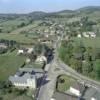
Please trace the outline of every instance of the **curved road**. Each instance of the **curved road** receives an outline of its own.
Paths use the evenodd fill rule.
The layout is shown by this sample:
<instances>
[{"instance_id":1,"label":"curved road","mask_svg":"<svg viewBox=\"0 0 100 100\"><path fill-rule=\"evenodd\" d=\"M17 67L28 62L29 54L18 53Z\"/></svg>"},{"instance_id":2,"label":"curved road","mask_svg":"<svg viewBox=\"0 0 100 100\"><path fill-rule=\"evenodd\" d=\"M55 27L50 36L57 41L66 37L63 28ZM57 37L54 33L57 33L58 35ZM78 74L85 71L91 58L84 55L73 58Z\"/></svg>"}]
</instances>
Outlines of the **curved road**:
<instances>
[{"instance_id":1,"label":"curved road","mask_svg":"<svg viewBox=\"0 0 100 100\"><path fill-rule=\"evenodd\" d=\"M58 40L54 45L55 49L56 48L54 57L53 61L49 64L46 65L47 77L42 80L45 84L42 85L39 92L37 99L38 100L50 100L52 97L55 90L56 82L58 76L62 74L65 74L71 76L75 78L84 84L95 88L99 90L100 92L100 82L98 82L82 75L78 73L70 67L62 62L63 61L60 61L58 57L57 48L58 48L60 44L60 40ZM58 68L60 70L55 70ZM46 84L45 82L46 80Z\"/></svg>"}]
</instances>

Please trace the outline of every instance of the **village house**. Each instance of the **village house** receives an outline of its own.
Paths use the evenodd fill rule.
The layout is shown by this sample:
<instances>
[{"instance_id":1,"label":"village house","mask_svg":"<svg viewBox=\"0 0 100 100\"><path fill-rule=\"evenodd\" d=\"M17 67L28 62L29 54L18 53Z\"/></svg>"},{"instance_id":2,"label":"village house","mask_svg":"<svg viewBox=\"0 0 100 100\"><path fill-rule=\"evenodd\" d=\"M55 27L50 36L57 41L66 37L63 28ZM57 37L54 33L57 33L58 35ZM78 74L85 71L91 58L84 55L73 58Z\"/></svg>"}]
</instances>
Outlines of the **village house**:
<instances>
[{"instance_id":1,"label":"village house","mask_svg":"<svg viewBox=\"0 0 100 100\"><path fill-rule=\"evenodd\" d=\"M90 36L93 38L97 37L95 36L97 35L93 32L89 32Z\"/></svg>"},{"instance_id":2,"label":"village house","mask_svg":"<svg viewBox=\"0 0 100 100\"><path fill-rule=\"evenodd\" d=\"M92 32L83 32L82 35L83 33L83 37L90 38L88 37L95 38L96 37L96 33Z\"/></svg>"},{"instance_id":3,"label":"village house","mask_svg":"<svg viewBox=\"0 0 100 100\"><path fill-rule=\"evenodd\" d=\"M17 53L18 55L23 54L30 54L35 50L32 48L21 48L23 49L19 49Z\"/></svg>"},{"instance_id":4,"label":"village house","mask_svg":"<svg viewBox=\"0 0 100 100\"><path fill-rule=\"evenodd\" d=\"M41 44L52 44L55 39L55 35L47 34L41 38L38 39L39 42L41 42ZM43 37L44 37L44 38L43 39Z\"/></svg>"},{"instance_id":5,"label":"village house","mask_svg":"<svg viewBox=\"0 0 100 100\"><path fill-rule=\"evenodd\" d=\"M100 93L96 92L91 98L91 100L100 100Z\"/></svg>"},{"instance_id":6,"label":"village house","mask_svg":"<svg viewBox=\"0 0 100 100\"><path fill-rule=\"evenodd\" d=\"M49 29L45 29L44 32L44 33L48 33L49 31Z\"/></svg>"},{"instance_id":7,"label":"village house","mask_svg":"<svg viewBox=\"0 0 100 100\"><path fill-rule=\"evenodd\" d=\"M53 100L82 100L77 97L69 94L67 94L60 92L55 92L52 98L50 99Z\"/></svg>"},{"instance_id":8,"label":"village house","mask_svg":"<svg viewBox=\"0 0 100 100\"><path fill-rule=\"evenodd\" d=\"M71 86L70 87L69 92L74 95L80 97L81 97L85 89L85 87L80 83L76 82Z\"/></svg>"},{"instance_id":9,"label":"village house","mask_svg":"<svg viewBox=\"0 0 100 100\"><path fill-rule=\"evenodd\" d=\"M35 50L32 48L27 48L27 53L30 54Z\"/></svg>"},{"instance_id":10,"label":"village house","mask_svg":"<svg viewBox=\"0 0 100 100\"><path fill-rule=\"evenodd\" d=\"M31 59L29 58L26 59L26 64L30 63L31 61Z\"/></svg>"},{"instance_id":11,"label":"village house","mask_svg":"<svg viewBox=\"0 0 100 100\"><path fill-rule=\"evenodd\" d=\"M4 43L0 43L0 54L6 53L8 49L8 46Z\"/></svg>"},{"instance_id":12,"label":"village house","mask_svg":"<svg viewBox=\"0 0 100 100\"><path fill-rule=\"evenodd\" d=\"M84 32L83 35L83 37L89 38L89 34L86 32Z\"/></svg>"},{"instance_id":13,"label":"village house","mask_svg":"<svg viewBox=\"0 0 100 100\"><path fill-rule=\"evenodd\" d=\"M96 90L95 88L89 87L86 92L85 92L83 96L84 100L100 100L100 91Z\"/></svg>"},{"instance_id":14,"label":"village house","mask_svg":"<svg viewBox=\"0 0 100 100\"><path fill-rule=\"evenodd\" d=\"M24 54L24 50L20 49L21 50L18 50L17 54L20 55L20 54Z\"/></svg>"},{"instance_id":15,"label":"village house","mask_svg":"<svg viewBox=\"0 0 100 100\"><path fill-rule=\"evenodd\" d=\"M7 45L3 44L5 43L0 43L0 49L7 49Z\"/></svg>"},{"instance_id":16,"label":"village house","mask_svg":"<svg viewBox=\"0 0 100 100\"><path fill-rule=\"evenodd\" d=\"M59 23L58 27L63 28L64 26L60 24Z\"/></svg>"},{"instance_id":17,"label":"village house","mask_svg":"<svg viewBox=\"0 0 100 100\"><path fill-rule=\"evenodd\" d=\"M55 30L51 30L50 33L52 35L53 35L57 32Z\"/></svg>"},{"instance_id":18,"label":"village house","mask_svg":"<svg viewBox=\"0 0 100 100\"><path fill-rule=\"evenodd\" d=\"M37 87L38 78L39 80L41 78L43 74L43 70L41 69L27 68L20 68L18 72L13 76L11 76L10 75L9 80L12 84L13 85L16 87L21 88L25 88L36 89Z\"/></svg>"},{"instance_id":19,"label":"village house","mask_svg":"<svg viewBox=\"0 0 100 100\"><path fill-rule=\"evenodd\" d=\"M50 36L47 34L44 36L47 38Z\"/></svg>"},{"instance_id":20,"label":"village house","mask_svg":"<svg viewBox=\"0 0 100 100\"><path fill-rule=\"evenodd\" d=\"M80 38L83 36L80 34L78 34L77 37Z\"/></svg>"},{"instance_id":21,"label":"village house","mask_svg":"<svg viewBox=\"0 0 100 100\"><path fill-rule=\"evenodd\" d=\"M43 44L51 44L51 40L47 38L44 38L39 41Z\"/></svg>"},{"instance_id":22,"label":"village house","mask_svg":"<svg viewBox=\"0 0 100 100\"><path fill-rule=\"evenodd\" d=\"M17 74L14 76L10 76L9 78L9 82L10 80L12 84L16 87L27 88L31 88L36 89L36 79L35 75L33 75L29 73L20 73L19 75Z\"/></svg>"},{"instance_id":23,"label":"village house","mask_svg":"<svg viewBox=\"0 0 100 100\"><path fill-rule=\"evenodd\" d=\"M36 60L37 63L47 63L47 58L44 56L38 56Z\"/></svg>"}]
</instances>

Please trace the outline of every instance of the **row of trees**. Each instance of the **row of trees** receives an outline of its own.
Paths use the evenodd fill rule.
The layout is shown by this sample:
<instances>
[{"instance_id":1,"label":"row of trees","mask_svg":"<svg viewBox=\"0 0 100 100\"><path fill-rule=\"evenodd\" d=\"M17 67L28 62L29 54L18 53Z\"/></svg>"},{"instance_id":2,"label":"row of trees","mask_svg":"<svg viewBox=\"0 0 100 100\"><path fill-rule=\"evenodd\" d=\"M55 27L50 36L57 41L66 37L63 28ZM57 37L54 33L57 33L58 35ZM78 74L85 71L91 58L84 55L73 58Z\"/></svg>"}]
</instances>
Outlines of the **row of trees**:
<instances>
[{"instance_id":1,"label":"row of trees","mask_svg":"<svg viewBox=\"0 0 100 100\"><path fill-rule=\"evenodd\" d=\"M85 47L83 43L81 41L79 45L74 45L72 41L69 42L63 41L60 49L59 50L59 55L62 60L67 64L77 71L78 72L91 77L93 78L100 79L100 48Z\"/></svg>"},{"instance_id":2,"label":"row of trees","mask_svg":"<svg viewBox=\"0 0 100 100\"><path fill-rule=\"evenodd\" d=\"M1 39L0 42L1 43L5 44L6 46L11 47L15 46L17 43L17 42L13 40L9 40Z\"/></svg>"},{"instance_id":3,"label":"row of trees","mask_svg":"<svg viewBox=\"0 0 100 100\"><path fill-rule=\"evenodd\" d=\"M1 45L3 45L8 46L6 48L2 48L1 46L0 50L0 54L6 53L9 49L10 52L14 51L18 46L19 48L19 43L17 43L17 42L13 40L9 40L1 39L0 41Z\"/></svg>"}]
</instances>

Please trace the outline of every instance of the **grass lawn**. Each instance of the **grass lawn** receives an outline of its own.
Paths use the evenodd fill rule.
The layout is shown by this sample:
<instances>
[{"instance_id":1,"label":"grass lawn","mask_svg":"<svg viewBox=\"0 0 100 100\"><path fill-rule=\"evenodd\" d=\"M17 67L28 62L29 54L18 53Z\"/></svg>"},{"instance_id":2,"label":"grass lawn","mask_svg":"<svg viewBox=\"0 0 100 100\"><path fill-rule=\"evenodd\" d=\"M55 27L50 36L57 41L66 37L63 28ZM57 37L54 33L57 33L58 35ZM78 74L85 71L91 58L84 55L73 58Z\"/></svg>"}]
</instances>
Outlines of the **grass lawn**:
<instances>
[{"instance_id":1,"label":"grass lawn","mask_svg":"<svg viewBox=\"0 0 100 100\"><path fill-rule=\"evenodd\" d=\"M22 64L23 66L23 64L25 60L25 58L20 56L18 56L16 55L16 51L15 51L11 53L9 53L9 52L5 54L1 55L0 56L0 81L5 81L10 75L15 74L16 70L18 70L18 69Z\"/></svg>"},{"instance_id":2,"label":"grass lawn","mask_svg":"<svg viewBox=\"0 0 100 100\"><path fill-rule=\"evenodd\" d=\"M63 92L67 91L70 87L70 86L74 84L76 80L72 78L65 75L63 75L58 78L59 79L64 80L64 82L58 82L57 85L57 90L61 92Z\"/></svg>"}]
</instances>

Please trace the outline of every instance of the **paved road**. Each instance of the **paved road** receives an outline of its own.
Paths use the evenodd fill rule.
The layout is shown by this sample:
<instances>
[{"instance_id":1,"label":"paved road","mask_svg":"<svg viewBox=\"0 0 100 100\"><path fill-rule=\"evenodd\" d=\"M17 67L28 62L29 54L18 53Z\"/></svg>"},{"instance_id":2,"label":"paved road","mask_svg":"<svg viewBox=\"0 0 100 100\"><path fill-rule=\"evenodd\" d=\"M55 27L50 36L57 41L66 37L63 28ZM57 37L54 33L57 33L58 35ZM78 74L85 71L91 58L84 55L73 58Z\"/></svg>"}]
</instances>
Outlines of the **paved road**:
<instances>
[{"instance_id":1,"label":"paved road","mask_svg":"<svg viewBox=\"0 0 100 100\"><path fill-rule=\"evenodd\" d=\"M67 65L62 62L63 61L59 61L57 62L59 67L66 73L69 73L69 75L79 80L81 81L79 82L84 82L86 85L91 86L99 90L100 92L100 82L93 80L78 73Z\"/></svg>"},{"instance_id":2,"label":"paved road","mask_svg":"<svg viewBox=\"0 0 100 100\"><path fill-rule=\"evenodd\" d=\"M55 90L56 82L58 76L64 73L63 72L62 70L60 71L55 71L55 69L59 66L55 63L57 58L56 57L58 56L55 56L56 54L55 52L54 58L52 62L51 63L46 65L45 70L46 72L47 70L47 77L43 80L41 80L45 83L46 80L47 83L43 85L42 85L39 92L37 100L50 100L51 99L53 94ZM55 49L56 47L56 42L54 45Z\"/></svg>"},{"instance_id":3,"label":"paved road","mask_svg":"<svg viewBox=\"0 0 100 100\"><path fill-rule=\"evenodd\" d=\"M54 70L60 67L55 63L56 61L56 55L53 60L50 64L47 64L45 68L46 70L47 72L48 70L47 77L42 80L44 82L42 83L46 83L42 85L39 92L37 100L50 100L52 97L55 90L57 78L58 76L64 73L64 71L62 70Z\"/></svg>"},{"instance_id":4,"label":"paved road","mask_svg":"<svg viewBox=\"0 0 100 100\"><path fill-rule=\"evenodd\" d=\"M41 86L37 100L50 100L54 92L57 78L59 75L64 74L71 76L79 80L80 81L84 82L84 83L96 88L96 89L100 90L100 83L91 79L87 78L89 77L82 76L82 75L78 73L67 65L66 65L61 61L60 61L58 57L57 48L59 47L60 41L57 41L54 45L55 49L56 48L55 52L54 59L50 64L46 65L46 70L48 71L47 76L43 81L45 84ZM57 68L61 69L57 71L54 70ZM46 83L44 82L47 81Z\"/></svg>"},{"instance_id":5,"label":"paved road","mask_svg":"<svg viewBox=\"0 0 100 100\"><path fill-rule=\"evenodd\" d=\"M47 77L42 81L46 84L43 84L40 89L38 98L36 99L39 100L50 100L54 92L56 84L56 80L59 75L63 73L62 71L60 72L55 72L55 68L57 67L54 62L55 61L52 62L48 65L46 66L50 66L49 67L47 75ZM45 83L45 82L46 82L47 83Z\"/></svg>"}]
</instances>

